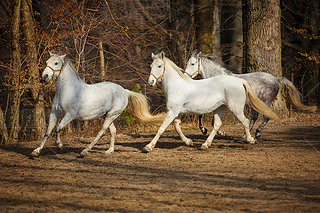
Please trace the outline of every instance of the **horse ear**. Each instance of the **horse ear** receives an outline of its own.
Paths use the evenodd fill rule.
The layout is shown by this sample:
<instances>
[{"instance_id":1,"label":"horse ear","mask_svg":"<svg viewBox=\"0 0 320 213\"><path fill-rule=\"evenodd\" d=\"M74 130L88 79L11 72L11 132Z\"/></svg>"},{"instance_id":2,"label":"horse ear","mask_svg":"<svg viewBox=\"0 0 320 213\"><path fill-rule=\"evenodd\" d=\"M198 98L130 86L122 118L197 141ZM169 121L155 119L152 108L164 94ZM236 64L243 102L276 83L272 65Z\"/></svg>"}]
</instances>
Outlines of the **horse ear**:
<instances>
[{"instance_id":1,"label":"horse ear","mask_svg":"<svg viewBox=\"0 0 320 213\"><path fill-rule=\"evenodd\" d=\"M49 51L51 50L48 50L48 53L50 54L50 58L51 57L55 55Z\"/></svg>"},{"instance_id":2,"label":"horse ear","mask_svg":"<svg viewBox=\"0 0 320 213\"><path fill-rule=\"evenodd\" d=\"M155 59L155 55L152 53L151 52L151 56L153 60Z\"/></svg>"},{"instance_id":3,"label":"horse ear","mask_svg":"<svg viewBox=\"0 0 320 213\"><path fill-rule=\"evenodd\" d=\"M162 50L160 54L161 59L164 59L165 55L165 54Z\"/></svg>"},{"instance_id":4,"label":"horse ear","mask_svg":"<svg viewBox=\"0 0 320 213\"><path fill-rule=\"evenodd\" d=\"M58 57L63 61L65 60L66 54L62 55Z\"/></svg>"},{"instance_id":5,"label":"horse ear","mask_svg":"<svg viewBox=\"0 0 320 213\"><path fill-rule=\"evenodd\" d=\"M199 55L203 53L200 51L199 52L197 55L197 57L201 56Z\"/></svg>"}]
</instances>

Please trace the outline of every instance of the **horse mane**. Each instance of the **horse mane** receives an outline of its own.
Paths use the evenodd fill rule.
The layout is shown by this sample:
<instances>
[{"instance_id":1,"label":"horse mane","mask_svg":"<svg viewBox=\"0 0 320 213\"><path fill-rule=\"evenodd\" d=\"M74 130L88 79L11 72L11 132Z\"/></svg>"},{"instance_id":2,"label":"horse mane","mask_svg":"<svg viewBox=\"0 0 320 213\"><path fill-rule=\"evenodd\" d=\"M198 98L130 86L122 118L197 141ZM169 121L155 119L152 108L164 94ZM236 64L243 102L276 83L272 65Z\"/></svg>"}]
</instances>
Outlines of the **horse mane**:
<instances>
[{"instance_id":1,"label":"horse mane","mask_svg":"<svg viewBox=\"0 0 320 213\"><path fill-rule=\"evenodd\" d=\"M80 78L79 74L73 64L69 58L65 58L64 60L64 64L67 65L69 65L74 73L75 73L78 79L79 80L84 81Z\"/></svg>"},{"instance_id":2,"label":"horse mane","mask_svg":"<svg viewBox=\"0 0 320 213\"><path fill-rule=\"evenodd\" d=\"M199 50L194 50L196 51L193 51L191 56L194 57L196 57L198 54L201 59L203 64L208 66L210 67L214 66L215 70L218 66L219 67L223 70L222 71L229 75L235 74L234 73L228 70L222 60L220 56L214 52L211 54L207 54L197 51Z\"/></svg>"},{"instance_id":3,"label":"horse mane","mask_svg":"<svg viewBox=\"0 0 320 213\"><path fill-rule=\"evenodd\" d=\"M179 75L179 76L185 80L190 80L190 78L188 76L184 75L182 71L183 71L183 69L179 67L173 62L169 59L165 57L163 59L165 63L168 63Z\"/></svg>"}]
</instances>

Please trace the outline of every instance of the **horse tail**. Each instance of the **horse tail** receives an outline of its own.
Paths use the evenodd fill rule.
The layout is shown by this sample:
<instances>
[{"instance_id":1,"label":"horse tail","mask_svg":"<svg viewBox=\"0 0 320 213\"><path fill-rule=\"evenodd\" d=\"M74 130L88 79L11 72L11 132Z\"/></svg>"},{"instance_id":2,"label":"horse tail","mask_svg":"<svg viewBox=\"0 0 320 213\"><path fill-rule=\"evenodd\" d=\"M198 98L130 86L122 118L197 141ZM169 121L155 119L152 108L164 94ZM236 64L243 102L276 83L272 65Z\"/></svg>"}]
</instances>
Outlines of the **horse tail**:
<instances>
[{"instance_id":1,"label":"horse tail","mask_svg":"<svg viewBox=\"0 0 320 213\"><path fill-rule=\"evenodd\" d=\"M129 95L128 105L128 109L131 115L132 115L136 118L142 122L149 123L157 124L161 124L164 120L166 116L166 113L160 113L156 115L152 115L149 110L149 106L147 98L145 95L127 90L126 90Z\"/></svg>"},{"instance_id":2,"label":"horse tail","mask_svg":"<svg viewBox=\"0 0 320 213\"><path fill-rule=\"evenodd\" d=\"M290 102L298 109L308 111L313 111L317 110L317 106L309 106L302 104L301 99L302 95L301 94L298 90L293 84L293 83L286 78L284 77L279 77L277 78L281 89L283 89L285 96L288 100Z\"/></svg>"},{"instance_id":3,"label":"horse tail","mask_svg":"<svg viewBox=\"0 0 320 213\"><path fill-rule=\"evenodd\" d=\"M275 113L265 104L259 99L255 93L252 88L246 80L242 79L240 79L242 82L246 90L247 96L249 99L251 107L253 108L260 113L276 121L281 121L281 120L276 113Z\"/></svg>"}]
</instances>

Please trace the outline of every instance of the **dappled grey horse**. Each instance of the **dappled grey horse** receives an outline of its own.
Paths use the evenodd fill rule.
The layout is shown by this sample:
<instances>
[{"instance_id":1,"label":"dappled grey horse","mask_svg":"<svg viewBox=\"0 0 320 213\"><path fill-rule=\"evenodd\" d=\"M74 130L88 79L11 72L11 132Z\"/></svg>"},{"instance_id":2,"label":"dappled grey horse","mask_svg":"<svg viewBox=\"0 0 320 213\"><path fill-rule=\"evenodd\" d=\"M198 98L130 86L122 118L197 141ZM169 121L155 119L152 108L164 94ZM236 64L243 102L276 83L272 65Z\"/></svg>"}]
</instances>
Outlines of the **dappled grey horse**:
<instances>
[{"instance_id":1,"label":"dappled grey horse","mask_svg":"<svg viewBox=\"0 0 320 213\"><path fill-rule=\"evenodd\" d=\"M165 119L165 114L151 115L149 109L147 98L142 94L136 93L125 89L117 84L109 82L103 82L95 84L86 84L79 76L76 70L70 61L65 58L66 55L59 55L50 53L51 57L46 62L47 65L42 74L42 78L48 82L52 79L56 79L56 91L52 105L52 110L50 114L49 123L47 130L39 146L30 154L33 156L38 156L51 132L56 125L59 118L63 118L62 119L56 129L56 145L60 150L63 146L60 140L60 131L69 123L74 119L83 120L89 120L96 119L105 115L106 117L102 127L95 139L81 153L82 156L87 155L89 151L95 144L105 133L109 127L111 138L110 148L105 152L106 155L112 153L114 149L116 130L113 122L122 112L127 106L130 113L142 122L161 123Z\"/></svg>"},{"instance_id":2,"label":"dappled grey horse","mask_svg":"<svg viewBox=\"0 0 320 213\"><path fill-rule=\"evenodd\" d=\"M318 108L315 106L307 106L301 103L301 94L296 88L287 78L283 77L276 77L268 73L264 72L257 72L242 74L235 74L230 71L226 69L222 62L217 55L213 54L209 55L208 54L204 54L195 50L192 54L190 59L188 60L185 72L187 74L192 78L200 74L204 79L216 76L225 75L229 75L237 77L246 80L259 98L261 100L268 106L270 106L275 98L276 98L279 91L280 86L284 88L287 99L297 108L303 110L314 111ZM268 122L270 118L264 115L264 119L260 126L256 130L255 136L258 140L260 138L262 129ZM258 118L259 113L255 110L251 109L252 115L251 113L250 131ZM203 134L206 134L207 130L202 123L202 114L199 117L199 126Z\"/></svg>"}]
</instances>

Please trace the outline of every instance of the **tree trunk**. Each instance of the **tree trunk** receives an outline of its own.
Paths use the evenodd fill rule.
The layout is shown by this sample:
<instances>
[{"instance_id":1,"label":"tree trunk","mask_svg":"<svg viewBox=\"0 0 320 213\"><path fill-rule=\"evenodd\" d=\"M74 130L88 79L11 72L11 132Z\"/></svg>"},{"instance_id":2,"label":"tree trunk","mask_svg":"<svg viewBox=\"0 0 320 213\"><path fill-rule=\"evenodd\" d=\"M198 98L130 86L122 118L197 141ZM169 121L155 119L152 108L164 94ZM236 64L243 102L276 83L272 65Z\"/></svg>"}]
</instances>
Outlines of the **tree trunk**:
<instances>
[{"instance_id":1,"label":"tree trunk","mask_svg":"<svg viewBox=\"0 0 320 213\"><path fill-rule=\"evenodd\" d=\"M105 74L105 61L104 57L103 44L102 40L100 40L99 43L99 50L100 62L101 76L103 76L104 78Z\"/></svg>"},{"instance_id":2,"label":"tree trunk","mask_svg":"<svg viewBox=\"0 0 320 213\"><path fill-rule=\"evenodd\" d=\"M218 0L214 0L213 3L213 7L212 14L213 12L212 31L212 51L219 55L221 55L221 50L220 46L221 42L221 35L220 31L221 23L221 6Z\"/></svg>"},{"instance_id":3,"label":"tree trunk","mask_svg":"<svg viewBox=\"0 0 320 213\"><path fill-rule=\"evenodd\" d=\"M230 57L229 66L232 70L237 72L238 73L242 73L243 51L243 35L242 14L242 5L241 1L236 1L234 6L235 13L233 21L232 43L232 44L230 52Z\"/></svg>"},{"instance_id":4,"label":"tree trunk","mask_svg":"<svg viewBox=\"0 0 320 213\"><path fill-rule=\"evenodd\" d=\"M35 29L36 27L35 22L33 17L32 2L29 0L22 0L23 15L24 21L23 28L26 41L27 67L31 78L30 87L33 100L35 101L34 118L34 122L36 133L36 137L38 138L44 134L45 128L45 114L43 98L40 94L40 78L39 74L38 63L36 43Z\"/></svg>"},{"instance_id":5,"label":"tree trunk","mask_svg":"<svg viewBox=\"0 0 320 213\"><path fill-rule=\"evenodd\" d=\"M198 20L196 32L198 44L198 47L202 52L207 53L212 53L212 47L213 41L212 37L213 27L213 18L212 5L212 1L210 0L198 0L197 3L197 8Z\"/></svg>"},{"instance_id":6,"label":"tree trunk","mask_svg":"<svg viewBox=\"0 0 320 213\"><path fill-rule=\"evenodd\" d=\"M11 25L12 31L12 62L11 81L12 85L11 92L12 90L11 110L10 121L12 122L11 124L10 137L7 142L9 143L11 139L15 140L18 139L18 135L20 128L19 122L20 112L19 114L20 106L20 82L21 60L20 37L20 30L19 30L21 18L20 17L21 4L21 0L14 0L14 6L12 16L12 21Z\"/></svg>"},{"instance_id":7,"label":"tree trunk","mask_svg":"<svg viewBox=\"0 0 320 213\"><path fill-rule=\"evenodd\" d=\"M220 5L218 0L197 0L197 6L198 22L196 32L197 30L197 36L198 46L200 50L205 53L212 53L213 51L219 55L221 54L220 47L220 28L221 16L220 9L221 11Z\"/></svg>"},{"instance_id":8,"label":"tree trunk","mask_svg":"<svg viewBox=\"0 0 320 213\"><path fill-rule=\"evenodd\" d=\"M306 94L306 97L308 104L320 104L320 93L319 89L320 87L319 82L320 78L319 71L319 63L318 63L314 60L308 60L307 67L308 72L306 72L306 79L307 83L304 89ZM315 35L320 35L318 34L319 32L318 27L316 27L319 23L319 14L316 13L319 11L319 2L317 1L311 1L312 10L307 10L306 13L311 11L310 16L310 20L309 24L307 18L306 20L305 26L309 26L307 25L313 26L312 29L312 34ZM307 55L311 58L317 58L317 55L319 55L319 51L320 45L319 39L315 39L311 42L311 46L308 40L309 45L304 45L306 46L310 46L305 49L310 49L310 51ZM307 14L306 14L306 18L309 15Z\"/></svg>"},{"instance_id":9,"label":"tree trunk","mask_svg":"<svg viewBox=\"0 0 320 213\"><path fill-rule=\"evenodd\" d=\"M281 61L281 42L280 19L280 0L268 0L262 1L248 0L244 0L245 4L244 5L244 15L245 37L246 41L245 46L245 66L247 72L259 72L264 71L274 75L275 76L282 76Z\"/></svg>"},{"instance_id":10,"label":"tree trunk","mask_svg":"<svg viewBox=\"0 0 320 213\"><path fill-rule=\"evenodd\" d=\"M8 140L8 132L7 127L5 122L5 118L4 118L2 109L0 107L0 128L2 139L1 137L1 142L0 144L6 144Z\"/></svg>"}]
</instances>

